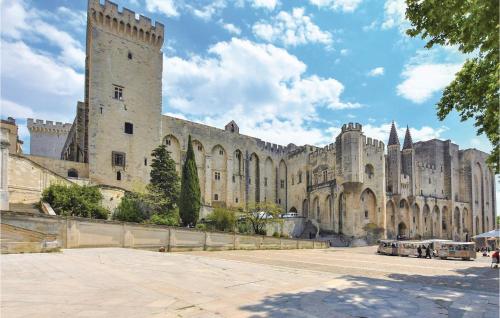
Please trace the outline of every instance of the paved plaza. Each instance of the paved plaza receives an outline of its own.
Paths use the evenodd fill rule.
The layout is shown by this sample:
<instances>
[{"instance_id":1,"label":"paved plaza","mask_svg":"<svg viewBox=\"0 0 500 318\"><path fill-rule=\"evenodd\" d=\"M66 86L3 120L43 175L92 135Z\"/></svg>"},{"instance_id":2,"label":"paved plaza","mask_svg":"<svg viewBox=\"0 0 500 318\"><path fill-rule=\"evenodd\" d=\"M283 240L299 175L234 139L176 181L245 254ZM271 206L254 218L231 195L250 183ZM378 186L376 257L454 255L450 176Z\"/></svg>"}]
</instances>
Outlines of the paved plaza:
<instances>
[{"instance_id":1,"label":"paved plaza","mask_svg":"<svg viewBox=\"0 0 500 318\"><path fill-rule=\"evenodd\" d=\"M462 317L499 317L499 271L490 267L490 258L480 258L474 261L429 260L376 255L373 247L347 249L266 251L246 251L162 253L139 250L113 248L65 250L61 253L1 255L1 317L207 317Z\"/></svg>"}]
</instances>

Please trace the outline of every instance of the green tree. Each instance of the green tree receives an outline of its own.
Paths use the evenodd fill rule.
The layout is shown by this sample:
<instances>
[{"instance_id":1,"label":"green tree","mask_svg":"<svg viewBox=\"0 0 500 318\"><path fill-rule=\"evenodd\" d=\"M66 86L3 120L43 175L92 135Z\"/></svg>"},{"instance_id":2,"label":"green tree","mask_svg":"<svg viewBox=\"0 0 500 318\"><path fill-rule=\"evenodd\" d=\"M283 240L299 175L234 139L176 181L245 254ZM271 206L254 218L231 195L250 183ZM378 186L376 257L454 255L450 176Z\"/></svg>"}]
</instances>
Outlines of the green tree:
<instances>
[{"instance_id":1,"label":"green tree","mask_svg":"<svg viewBox=\"0 0 500 318\"><path fill-rule=\"evenodd\" d=\"M222 231L233 232L235 228L236 222L236 216L235 211L225 208L219 207L215 208L213 212L207 216L207 223L213 225L216 230Z\"/></svg>"},{"instance_id":2,"label":"green tree","mask_svg":"<svg viewBox=\"0 0 500 318\"><path fill-rule=\"evenodd\" d=\"M179 197L179 177L175 168L175 163L167 150L165 145L159 145L151 154L153 158L151 163L150 182L147 188L149 195L149 201L153 206L154 213L159 214L166 214L170 211L174 210Z\"/></svg>"},{"instance_id":3,"label":"green tree","mask_svg":"<svg viewBox=\"0 0 500 318\"><path fill-rule=\"evenodd\" d=\"M80 186L76 184L70 185L52 184L42 192L42 201L49 203L57 215L85 217L88 218L105 219L108 217L109 211L101 206L102 195L98 187L94 186Z\"/></svg>"},{"instance_id":4,"label":"green tree","mask_svg":"<svg viewBox=\"0 0 500 318\"><path fill-rule=\"evenodd\" d=\"M193 224L195 225L198 220L200 207L201 207L201 196L198 176L194 152L192 147L191 136L189 134L188 143L188 148L185 162L182 169L181 192L179 202L179 207L180 217L184 225Z\"/></svg>"},{"instance_id":5,"label":"green tree","mask_svg":"<svg viewBox=\"0 0 500 318\"><path fill-rule=\"evenodd\" d=\"M116 220L128 222L135 222L139 223L144 221L149 218L148 212L149 208L144 201L143 195L135 192L127 192L122 199L120 203L116 209L113 215L113 219Z\"/></svg>"},{"instance_id":6,"label":"green tree","mask_svg":"<svg viewBox=\"0 0 500 318\"><path fill-rule=\"evenodd\" d=\"M280 222L279 215L284 211L280 206L273 203L265 202L261 202L259 203L250 203L247 208L243 210L243 217L251 226L255 234L266 235L266 225L269 223Z\"/></svg>"},{"instance_id":7,"label":"green tree","mask_svg":"<svg viewBox=\"0 0 500 318\"><path fill-rule=\"evenodd\" d=\"M406 0L407 4L406 16L413 26L406 33L413 37L418 36L428 40L425 48L431 48L435 45L457 46L462 53L473 55L464 64L451 83L446 87L440 100L437 105L437 117L442 121L454 108L459 114L462 121L474 118L478 134L485 133L493 146L493 151L487 161L496 173L500 173L499 158L499 79L499 0L449 0L445 1L425 0Z\"/></svg>"}]
</instances>

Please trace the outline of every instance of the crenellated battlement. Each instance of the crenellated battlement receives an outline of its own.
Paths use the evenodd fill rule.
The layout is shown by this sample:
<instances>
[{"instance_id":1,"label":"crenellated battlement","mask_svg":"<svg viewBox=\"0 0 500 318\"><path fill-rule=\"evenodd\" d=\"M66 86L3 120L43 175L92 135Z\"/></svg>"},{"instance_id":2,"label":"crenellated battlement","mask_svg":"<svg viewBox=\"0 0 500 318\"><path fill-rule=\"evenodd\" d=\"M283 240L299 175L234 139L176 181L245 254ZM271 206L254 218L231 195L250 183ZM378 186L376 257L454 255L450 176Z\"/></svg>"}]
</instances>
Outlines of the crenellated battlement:
<instances>
[{"instance_id":1,"label":"crenellated battlement","mask_svg":"<svg viewBox=\"0 0 500 318\"><path fill-rule=\"evenodd\" d=\"M334 154L336 153L336 150L335 143L330 143L332 144L327 145L322 148L318 148L309 154L309 158L312 159L316 158L322 155L325 155L329 153Z\"/></svg>"},{"instance_id":2,"label":"crenellated battlement","mask_svg":"<svg viewBox=\"0 0 500 318\"><path fill-rule=\"evenodd\" d=\"M369 137L363 136L363 143L365 146L365 148L372 147L376 149L381 150L383 151L385 146L383 142Z\"/></svg>"},{"instance_id":3,"label":"crenellated battlement","mask_svg":"<svg viewBox=\"0 0 500 318\"><path fill-rule=\"evenodd\" d=\"M35 120L31 118L27 118L27 128L28 128L30 132L38 131L39 132L64 133L68 134L72 126L73 125L69 123L55 122L47 120L47 121L42 120L38 119Z\"/></svg>"},{"instance_id":4,"label":"crenellated battlement","mask_svg":"<svg viewBox=\"0 0 500 318\"><path fill-rule=\"evenodd\" d=\"M281 155L284 154L289 151L289 145L285 147L286 146L279 145L272 143L263 141L259 139L257 141L257 146L262 149L261 150Z\"/></svg>"},{"instance_id":5,"label":"crenellated battlement","mask_svg":"<svg viewBox=\"0 0 500 318\"><path fill-rule=\"evenodd\" d=\"M100 0L89 0L88 11L88 20L114 33L131 38L135 40L139 40L143 42L159 48L163 45L164 35L164 25L156 20L153 26L151 19L142 15L140 15L138 20L134 11L125 8L120 12L117 4L107 0L105 0L104 5L100 3Z\"/></svg>"},{"instance_id":6,"label":"crenellated battlement","mask_svg":"<svg viewBox=\"0 0 500 318\"><path fill-rule=\"evenodd\" d=\"M357 131L361 132L362 130L362 125L358 123L354 123L350 122L352 123L344 124L342 127L341 132L343 133L349 131Z\"/></svg>"}]
</instances>

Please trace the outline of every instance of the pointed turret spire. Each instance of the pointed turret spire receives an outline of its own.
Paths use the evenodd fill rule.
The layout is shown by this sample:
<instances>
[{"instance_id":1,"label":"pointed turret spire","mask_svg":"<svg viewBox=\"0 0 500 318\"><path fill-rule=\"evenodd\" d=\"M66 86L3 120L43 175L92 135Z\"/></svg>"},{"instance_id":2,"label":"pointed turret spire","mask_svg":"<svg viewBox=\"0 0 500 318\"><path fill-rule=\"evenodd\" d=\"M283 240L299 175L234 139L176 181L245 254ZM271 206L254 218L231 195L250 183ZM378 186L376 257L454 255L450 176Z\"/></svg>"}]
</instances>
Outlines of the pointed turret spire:
<instances>
[{"instance_id":1,"label":"pointed turret spire","mask_svg":"<svg viewBox=\"0 0 500 318\"><path fill-rule=\"evenodd\" d=\"M394 122L393 120L392 123L389 139L388 144L388 146L395 145L400 145L399 140L396 129Z\"/></svg>"},{"instance_id":2,"label":"pointed turret spire","mask_svg":"<svg viewBox=\"0 0 500 318\"><path fill-rule=\"evenodd\" d=\"M411 135L408 125L407 128L403 145L403 149L411 149L413 148L413 144Z\"/></svg>"}]
</instances>

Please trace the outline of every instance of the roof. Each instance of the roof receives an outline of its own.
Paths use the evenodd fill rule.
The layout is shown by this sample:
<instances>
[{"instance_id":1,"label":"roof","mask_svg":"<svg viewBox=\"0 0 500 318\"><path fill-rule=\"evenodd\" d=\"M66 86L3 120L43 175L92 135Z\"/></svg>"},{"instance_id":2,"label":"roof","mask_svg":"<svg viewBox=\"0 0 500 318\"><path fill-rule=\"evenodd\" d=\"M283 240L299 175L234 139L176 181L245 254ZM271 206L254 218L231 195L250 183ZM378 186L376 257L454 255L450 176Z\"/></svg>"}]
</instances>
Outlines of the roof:
<instances>
[{"instance_id":1,"label":"roof","mask_svg":"<svg viewBox=\"0 0 500 318\"><path fill-rule=\"evenodd\" d=\"M389 138L388 145L388 146L395 145L400 145L399 140L396 129L394 122L393 120L392 124Z\"/></svg>"},{"instance_id":2,"label":"roof","mask_svg":"<svg viewBox=\"0 0 500 318\"><path fill-rule=\"evenodd\" d=\"M403 145L403 149L411 149L413 148L413 144L411 135L408 125L406 131Z\"/></svg>"},{"instance_id":3,"label":"roof","mask_svg":"<svg viewBox=\"0 0 500 318\"><path fill-rule=\"evenodd\" d=\"M499 238L500 236L500 229L495 229L497 230L492 230L488 232L483 233L472 237L473 238L487 238L494 237Z\"/></svg>"}]
</instances>

